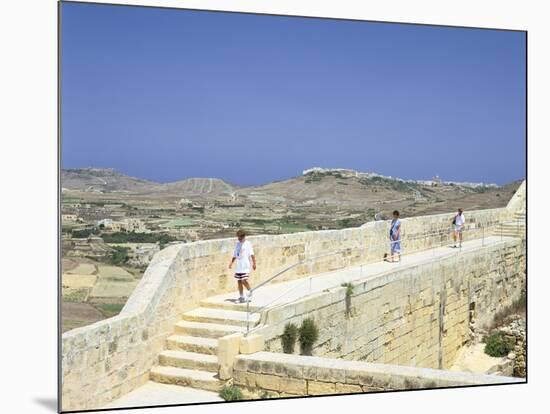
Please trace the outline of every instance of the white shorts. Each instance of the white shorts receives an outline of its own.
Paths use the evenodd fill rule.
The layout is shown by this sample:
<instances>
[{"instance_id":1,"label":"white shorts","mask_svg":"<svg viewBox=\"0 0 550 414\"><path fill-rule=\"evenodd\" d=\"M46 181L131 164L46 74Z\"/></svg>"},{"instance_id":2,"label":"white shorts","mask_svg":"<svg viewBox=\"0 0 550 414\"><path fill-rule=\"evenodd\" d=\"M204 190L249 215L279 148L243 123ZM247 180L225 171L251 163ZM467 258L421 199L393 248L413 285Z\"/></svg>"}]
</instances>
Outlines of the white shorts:
<instances>
[{"instance_id":1,"label":"white shorts","mask_svg":"<svg viewBox=\"0 0 550 414\"><path fill-rule=\"evenodd\" d=\"M455 225L455 227L454 231L460 233L464 232L463 231L463 227L460 225Z\"/></svg>"}]
</instances>

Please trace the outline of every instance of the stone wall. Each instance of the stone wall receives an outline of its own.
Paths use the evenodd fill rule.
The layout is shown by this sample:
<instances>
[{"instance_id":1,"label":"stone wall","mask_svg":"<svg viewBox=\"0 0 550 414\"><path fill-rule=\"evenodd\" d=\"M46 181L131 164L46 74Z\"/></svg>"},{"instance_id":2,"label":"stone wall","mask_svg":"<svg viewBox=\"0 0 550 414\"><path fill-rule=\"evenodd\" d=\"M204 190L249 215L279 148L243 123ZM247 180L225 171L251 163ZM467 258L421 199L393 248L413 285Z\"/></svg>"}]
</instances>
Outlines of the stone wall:
<instances>
[{"instance_id":1,"label":"stone wall","mask_svg":"<svg viewBox=\"0 0 550 414\"><path fill-rule=\"evenodd\" d=\"M258 352L251 355L240 355L236 357L233 368L233 384L253 393L262 391L271 397L282 397L312 395L357 393L368 392L428 388L489 384L506 384L524 382L524 379L509 377L458 372L351 361L307 356L302 356L265 352Z\"/></svg>"},{"instance_id":2,"label":"stone wall","mask_svg":"<svg viewBox=\"0 0 550 414\"><path fill-rule=\"evenodd\" d=\"M311 296L290 304L282 305L266 311L261 324L254 332L264 336L267 351L282 352L281 335L287 322L298 324L307 317L312 317L321 332L313 350L313 355L383 363L435 368L448 368L453 364L457 351L470 339L470 324L482 326L490 323L495 313L512 304L520 295L525 285L525 242L511 238L501 241L494 237L492 244L467 252L453 254L442 260L398 268L378 276L355 282L350 301L352 312L346 312L346 287L339 287ZM297 344L295 352L300 352Z\"/></svg>"},{"instance_id":3,"label":"stone wall","mask_svg":"<svg viewBox=\"0 0 550 414\"><path fill-rule=\"evenodd\" d=\"M507 357L513 362L513 372L514 376L525 378L526 376L526 338L526 320L520 316L514 319L509 325L500 329L500 331L504 334L506 339L511 341L514 347L512 352L509 353Z\"/></svg>"},{"instance_id":4,"label":"stone wall","mask_svg":"<svg viewBox=\"0 0 550 414\"><path fill-rule=\"evenodd\" d=\"M173 326L182 313L198 306L200 300L235 289L232 275L227 266L235 243L234 239L222 239L170 246L155 255L139 284L118 316L67 332L62 335L62 410L90 409L99 407L140 385L147 380L149 370L154 364L167 336L172 333ZM358 228L340 230L308 232L273 236L267 235L250 237L257 257L258 269L252 276L252 283L257 284L285 268L305 259L311 259L328 252L345 251L340 254L313 261L296 267L278 280L283 281L369 262L378 261L388 249L389 222L370 222ZM452 213L403 219L403 247L406 252L418 251L449 242ZM507 208L467 212L468 228L465 238L475 238L487 233L510 214Z\"/></svg>"},{"instance_id":5,"label":"stone wall","mask_svg":"<svg viewBox=\"0 0 550 414\"><path fill-rule=\"evenodd\" d=\"M524 180L515 193L509 201L506 208L511 217L514 212L526 212L526 181Z\"/></svg>"},{"instance_id":6,"label":"stone wall","mask_svg":"<svg viewBox=\"0 0 550 414\"><path fill-rule=\"evenodd\" d=\"M62 411L100 408L108 402L132 390L146 382L149 377L149 371L155 362L158 354L164 347L166 336L172 332L173 324L179 320L179 315L173 311L178 308L181 291L175 283L177 272L177 266L173 259L179 248L169 247L156 254L144 275L140 288L133 293L122 312L117 316L66 332L62 337Z\"/></svg>"}]
</instances>

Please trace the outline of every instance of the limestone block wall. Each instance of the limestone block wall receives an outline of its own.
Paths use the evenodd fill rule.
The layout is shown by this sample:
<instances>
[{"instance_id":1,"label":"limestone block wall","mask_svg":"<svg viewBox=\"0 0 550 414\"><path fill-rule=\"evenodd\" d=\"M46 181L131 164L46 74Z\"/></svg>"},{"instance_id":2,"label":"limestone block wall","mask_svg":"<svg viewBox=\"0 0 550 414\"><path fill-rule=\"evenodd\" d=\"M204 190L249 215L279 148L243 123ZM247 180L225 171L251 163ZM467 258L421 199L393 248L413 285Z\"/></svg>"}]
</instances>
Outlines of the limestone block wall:
<instances>
[{"instance_id":1,"label":"limestone block wall","mask_svg":"<svg viewBox=\"0 0 550 414\"><path fill-rule=\"evenodd\" d=\"M346 288L338 287L303 299L297 302L279 306L265 312L261 326L253 332L263 335L266 343L266 351L282 352L281 335L287 322L292 322L299 326L304 317L313 317L320 331L319 338L313 349L313 355L351 360L434 368L448 368L453 364L457 352L469 339L470 323L485 325L491 321L494 314L518 298L525 283L525 246L523 241L511 238L476 250L453 255L443 260L392 270L379 276L354 283L354 291L351 297L351 312L346 314ZM300 352L297 344L295 352Z\"/></svg>"},{"instance_id":2,"label":"limestone block wall","mask_svg":"<svg viewBox=\"0 0 550 414\"><path fill-rule=\"evenodd\" d=\"M356 393L367 392L471 385L516 383L526 381L518 378L421 368L408 367L305 356L301 356L266 352L259 352L249 355L240 355L236 357L233 368L234 384L252 391L265 391L271 396L278 396L282 397L312 395Z\"/></svg>"},{"instance_id":3,"label":"limestone block wall","mask_svg":"<svg viewBox=\"0 0 550 414\"><path fill-rule=\"evenodd\" d=\"M118 316L67 332L62 335L62 409L69 410L97 408L140 385L147 380L149 370L156 362L157 355L164 345L165 338L172 333L173 326L183 312L196 307L202 299L235 289L233 276L227 268L235 243L233 238L195 242L167 247L155 255L139 284ZM274 236L268 235L250 237L257 257L258 269L251 277L252 284L257 284L296 262L331 252L345 250L344 253L309 262L285 273L279 282L368 262L378 261L388 249L389 222L370 222L358 228L341 230L308 232ZM450 241L452 213L403 219L403 247L406 253L421 250ZM466 238L475 238L487 233L509 214L506 208L468 212L468 227Z\"/></svg>"},{"instance_id":4,"label":"limestone block wall","mask_svg":"<svg viewBox=\"0 0 550 414\"><path fill-rule=\"evenodd\" d=\"M166 336L172 331L173 325L180 317L173 311L178 308L181 291L176 282L177 267L175 259L180 247L175 246L164 249L155 256L146 272L140 288L135 291L120 314L114 317L63 333L61 362L62 378L62 397L61 402L63 411L100 408L107 402L119 397L146 382L149 377L149 370L156 361L158 353L163 349Z\"/></svg>"}]
</instances>

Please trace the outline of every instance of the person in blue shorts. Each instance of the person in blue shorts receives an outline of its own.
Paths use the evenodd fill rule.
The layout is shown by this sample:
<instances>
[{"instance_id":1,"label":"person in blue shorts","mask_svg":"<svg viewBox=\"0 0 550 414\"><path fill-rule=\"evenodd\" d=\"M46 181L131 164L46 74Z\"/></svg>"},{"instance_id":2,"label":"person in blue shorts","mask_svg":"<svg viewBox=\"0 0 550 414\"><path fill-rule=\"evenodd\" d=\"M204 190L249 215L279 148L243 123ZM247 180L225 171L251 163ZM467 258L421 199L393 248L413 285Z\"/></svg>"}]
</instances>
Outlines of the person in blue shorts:
<instances>
[{"instance_id":1,"label":"person in blue shorts","mask_svg":"<svg viewBox=\"0 0 550 414\"><path fill-rule=\"evenodd\" d=\"M390 232L389 237L390 235L391 255L391 262L395 262L394 255L397 254L399 262L401 259L401 223L399 219L399 213L396 209L393 213L393 219L390 226Z\"/></svg>"}]
</instances>

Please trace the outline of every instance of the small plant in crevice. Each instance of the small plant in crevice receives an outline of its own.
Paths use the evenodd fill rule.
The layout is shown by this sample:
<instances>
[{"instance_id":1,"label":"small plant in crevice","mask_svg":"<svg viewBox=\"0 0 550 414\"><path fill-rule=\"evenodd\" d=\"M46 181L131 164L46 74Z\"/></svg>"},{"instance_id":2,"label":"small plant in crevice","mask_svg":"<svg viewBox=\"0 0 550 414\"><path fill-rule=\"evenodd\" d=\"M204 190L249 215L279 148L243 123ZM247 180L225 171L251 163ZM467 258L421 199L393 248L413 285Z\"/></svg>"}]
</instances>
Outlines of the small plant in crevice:
<instances>
[{"instance_id":1,"label":"small plant in crevice","mask_svg":"<svg viewBox=\"0 0 550 414\"><path fill-rule=\"evenodd\" d=\"M490 335L484 339L485 345L484 352L490 356L495 357L503 357L513 350L514 345L508 340L507 340L502 332L495 332Z\"/></svg>"},{"instance_id":2,"label":"small plant in crevice","mask_svg":"<svg viewBox=\"0 0 550 414\"><path fill-rule=\"evenodd\" d=\"M345 283L341 285L341 286L346 288L345 299L345 306L346 304L345 312L345 316L349 318L351 315L351 298L353 294L354 290L354 288L353 284L349 283Z\"/></svg>"},{"instance_id":3,"label":"small plant in crevice","mask_svg":"<svg viewBox=\"0 0 550 414\"><path fill-rule=\"evenodd\" d=\"M243 399L243 395L241 389L234 385L225 385L219 392L219 396L226 401L238 401Z\"/></svg>"},{"instance_id":4,"label":"small plant in crevice","mask_svg":"<svg viewBox=\"0 0 550 414\"><path fill-rule=\"evenodd\" d=\"M312 355L313 344L317 341L319 334L317 326L312 318L307 318L303 320L301 325L299 329L299 336L300 350L302 355Z\"/></svg>"},{"instance_id":5,"label":"small plant in crevice","mask_svg":"<svg viewBox=\"0 0 550 414\"><path fill-rule=\"evenodd\" d=\"M281 337L283 352L289 354L293 354L294 352L295 344L298 337L298 327L293 323L290 322L285 325L283 333Z\"/></svg>"}]
</instances>

